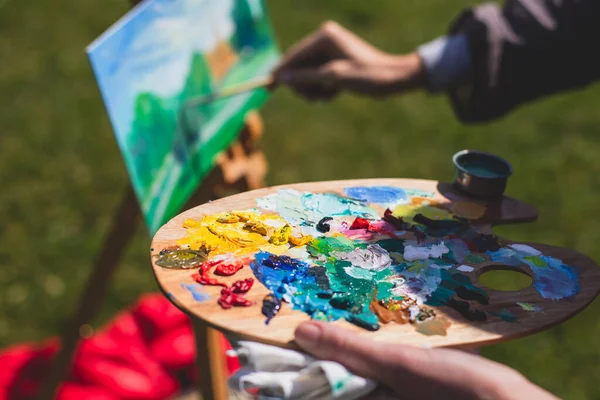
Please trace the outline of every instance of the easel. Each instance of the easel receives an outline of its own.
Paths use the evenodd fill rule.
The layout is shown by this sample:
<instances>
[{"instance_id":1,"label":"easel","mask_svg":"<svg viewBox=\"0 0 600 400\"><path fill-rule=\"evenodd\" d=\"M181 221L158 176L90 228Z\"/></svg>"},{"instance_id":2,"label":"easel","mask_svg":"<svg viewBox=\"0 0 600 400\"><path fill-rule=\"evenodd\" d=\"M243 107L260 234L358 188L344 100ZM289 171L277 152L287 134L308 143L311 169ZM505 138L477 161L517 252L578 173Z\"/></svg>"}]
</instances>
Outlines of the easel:
<instances>
[{"instance_id":1,"label":"easel","mask_svg":"<svg viewBox=\"0 0 600 400\"><path fill-rule=\"evenodd\" d=\"M111 226L106 235L103 245L94 262L92 270L78 304L78 308L66 326L61 338L62 347L46 377L37 398L41 400L48 400L54 398L57 387L67 374L80 337L80 330L82 326L91 322L100 310L110 282L119 264L121 258L135 231L141 213L132 186L128 185L122 200L114 215ZM245 124L237 140L224 152L218 156L215 166L189 201L185 209L231 193L256 189L264 186L264 179L267 169L266 160L258 145L263 129L262 120L257 112L247 114ZM196 321L192 321L196 337L197 364L199 371L199 388L204 400L221 400L227 398L226 372L221 344L218 332Z\"/></svg>"}]
</instances>

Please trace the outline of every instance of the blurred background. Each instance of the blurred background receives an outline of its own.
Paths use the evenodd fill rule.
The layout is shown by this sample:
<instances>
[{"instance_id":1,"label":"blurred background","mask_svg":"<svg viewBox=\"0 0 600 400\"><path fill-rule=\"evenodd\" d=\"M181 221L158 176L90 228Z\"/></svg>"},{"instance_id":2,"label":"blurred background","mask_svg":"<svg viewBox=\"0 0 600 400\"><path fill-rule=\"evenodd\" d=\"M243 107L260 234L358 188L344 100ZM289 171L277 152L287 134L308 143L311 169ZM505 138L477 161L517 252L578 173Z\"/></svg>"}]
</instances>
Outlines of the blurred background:
<instances>
[{"instance_id":1,"label":"blurred background","mask_svg":"<svg viewBox=\"0 0 600 400\"><path fill-rule=\"evenodd\" d=\"M39 340L57 334L75 304L111 216L129 180L83 48L128 10L127 0L35 1L0 0L0 296L0 348L18 342ZM595 86L579 92L564 94L524 107L498 123L469 127L458 124L445 97L419 93L381 101L343 95L329 104L308 104L284 89L275 92L262 114L265 121L264 147L269 163L268 185L320 180L379 177L405 177L450 180L453 176L451 155L464 147L494 152L510 160L516 172L509 182L508 194L537 206L541 217L535 224L499 228L496 232L511 239L572 247L600 261L598 217L600 213L600 87ZM318 0L269 0L270 11L282 50L329 19L336 20L381 48L391 52L407 52L445 32L452 19L470 2L459 0L431 0L420 2L389 0L349 0L333 2ZM567 399L600 399L600 317L599 301L568 322L535 336L485 348L484 355L518 369L534 382ZM97 328L143 293L157 290L148 260L149 235L142 223L115 278Z\"/></svg>"}]
</instances>

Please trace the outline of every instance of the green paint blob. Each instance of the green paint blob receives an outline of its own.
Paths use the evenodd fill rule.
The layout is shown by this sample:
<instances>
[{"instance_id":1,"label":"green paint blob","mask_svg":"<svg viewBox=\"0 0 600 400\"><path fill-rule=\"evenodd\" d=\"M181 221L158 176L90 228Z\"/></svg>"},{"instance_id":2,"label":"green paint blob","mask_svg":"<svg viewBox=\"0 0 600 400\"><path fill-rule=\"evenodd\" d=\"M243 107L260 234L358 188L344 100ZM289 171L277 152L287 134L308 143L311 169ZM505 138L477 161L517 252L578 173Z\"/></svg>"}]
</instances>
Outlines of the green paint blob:
<instances>
[{"instance_id":1,"label":"green paint blob","mask_svg":"<svg viewBox=\"0 0 600 400\"><path fill-rule=\"evenodd\" d=\"M529 261L536 267L542 268L546 268L549 266L548 265L543 259L538 256L526 256L522 258Z\"/></svg>"},{"instance_id":2,"label":"green paint blob","mask_svg":"<svg viewBox=\"0 0 600 400\"><path fill-rule=\"evenodd\" d=\"M404 249L405 247L403 241L395 239L383 239L385 240L380 240L376 243L384 249L391 253L398 253L402 254L404 253Z\"/></svg>"},{"instance_id":3,"label":"green paint blob","mask_svg":"<svg viewBox=\"0 0 600 400\"><path fill-rule=\"evenodd\" d=\"M488 313L492 315L496 316L502 319L503 321L513 323L518 322L516 316L508 310L507 309L503 309L499 312L489 311Z\"/></svg>"},{"instance_id":4,"label":"green paint blob","mask_svg":"<svg viewBox=\"0 0 600 400\"><path fill-rule=\"evenodd\" d=\"M328 321L329 319L326 314L320 311L315 311L311 316L313 320L322 321Z\"/></svg>"},{"instance_id":5,"label":"green paint blob","mask_svg":"<svg viewBox=\"0 0 600 400\"><path fill-rule=\"evenodd\" d=\"M473 285L472 284L469 277L460 273L453 273L446 270L441 270L440 273L441 281L439 285L425 304L432 306L436 306L445 305L455 296L468 301L474 300L482 304L487 304L489 297L485 291Z\"/></svg>"},{"instance_id":6,"label":"green paint blob","mask_svg":"<svg viewBox=\"0 0 600 400\"><path fill-rule=\"evenodd\" d=\"M377 300L386 300L390 298L394 297L394 301L395 300L402 300L404 296L395 296L392 292L393 287L394 289L394 284L390 282L383 281L383 282L379 281L378 283L377 281ZM396 298L395 297L400 297L400 299Z\"/></svg>"},{"instance_id":7,"label":"green paint blob","mask_svg":"<svg viewBox=\"0 0 600 400\"><path fill-rule=\"evenodd\" d=\"M483 257L477 254L471 253L470 253L466 255L464 259L464 262L470 264L477 264L485 261L486 260L485 257Z\"/></svg>"},{"instance_id":8,"label":"green paint blob","mask_svg":"<svg viewBox=\"0 0 600 400\"><path fill-rule=\"evenodd\" d=\"M426 191L419 189L409 188L405 188L404 190L406 194L412 197L423 197L430 198L434 196L433 192Z\"/></svg>"},{"instance_id":9,"label":"green paint blob","mask_svg":"<svg viewBox=\"0 0 600 400\"><path fill-rule=\"evenodd\" d=\"M160 252L155 264L164 268L181 269L188 269L197 268L199 264L207 260L208 252L200 250L201 251L189 250L164 250Z\"/></svg>"},{"instance_id":10,"label":"green paint blob","mask_svg":"<svg viewBox=\"0 0 600 400\"><path fill-rule=\"evenodd\" d=\"M368 270L361 268L353 266L350 266L345 268L345 272L350 276L356 279L358 279L371 280L373 277L372 273Z\"/></svg>"},{"instance_id":11,"label":"green paint blob","mask_svg":"<svg viewBox=\"0 0 600 400\"><path fill-rule=\"evenodd\" d=\"M378 289L376 280L384 276L390 272L383 271L372 275L373 279L359 279L350 275L345 271L349 268L352 268L352 263L345 261L330 259L324 264L330 281L330 286L334 294L330 300L330 305L335 309L346 312L345 319L352 323L369 330L375 330L379 329L378 317L370 310L370 303L374 299Z\"/></svg>"},{"instance_id":12,"label":"green paint blob","mask_svg":"<svg viewBox=\"0 0 600 400\"><path fill-rule=\"evenodd\" d=\"M538 312L542 311L542 307L532 303L522 302L516 302L517 305L521 307L524 311L533 312Z\"/></svg>"},{"instance_id":13,"label":"green paint blob","mask_svg":"<svg viewBox=\"0 0 600 400\"><path fill-rule=\"evenodd\" d=\"M353 251L355 247L352 241L347 238L342 236L328 237L323 236L315 239L310 242L307 246L307 250L310 255L318 258L320 255L328 257L334 252L348 252Z\"/></svg>"}]
</instances>

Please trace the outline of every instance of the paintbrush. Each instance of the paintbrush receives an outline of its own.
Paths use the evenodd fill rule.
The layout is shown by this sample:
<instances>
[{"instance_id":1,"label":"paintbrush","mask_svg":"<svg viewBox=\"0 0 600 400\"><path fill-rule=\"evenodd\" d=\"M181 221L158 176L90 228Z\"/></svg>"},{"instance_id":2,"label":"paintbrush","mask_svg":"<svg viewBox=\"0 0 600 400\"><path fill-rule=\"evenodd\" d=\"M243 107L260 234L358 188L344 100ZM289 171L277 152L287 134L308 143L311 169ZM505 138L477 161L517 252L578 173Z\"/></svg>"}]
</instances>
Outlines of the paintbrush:
<instances>
[{"instance_id":1,"label":"paintbrush","mask_svg":"<svg viewBox=\"0 0 600 400\"><path fill-rule=\"evenodd\" d=\"M273 76L269 75L270 76L261 77L246 81L242 83L225 88L213 93L188 99L185 106L191 107L195 107L213 102L225 98L240 94L260 88L263 88L272 85L275 81Z\"/></svg>"}]
</instances>

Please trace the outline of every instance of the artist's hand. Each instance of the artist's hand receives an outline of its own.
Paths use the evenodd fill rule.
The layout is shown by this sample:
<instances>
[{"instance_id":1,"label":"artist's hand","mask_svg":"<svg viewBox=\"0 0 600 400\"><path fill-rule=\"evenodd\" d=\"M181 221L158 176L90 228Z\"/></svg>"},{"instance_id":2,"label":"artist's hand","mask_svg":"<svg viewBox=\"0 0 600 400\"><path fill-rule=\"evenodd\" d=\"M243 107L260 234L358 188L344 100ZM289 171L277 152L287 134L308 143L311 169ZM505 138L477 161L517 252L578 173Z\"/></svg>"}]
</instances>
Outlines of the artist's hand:
<instances>
[{"instance_id":1,"label":"artist's hand","mask_svg":"<svg viewBox=\"0 0 600 400\"><path fill-rule=\"evenodd\" d=\"M459 350L439 349L427 349L403 345L386 345L362 338L353 333L326 323L308 322L299 326L295 333L295 341L301 348L319 358L338 362L361 377L373 379L384 385L386 389L368 398L405 399L418 399L422 400L435 399L475 399L496 400L529 399L544 400L557 399L553 395L533 384L516 371L503 365Z\"/></svg>"},{"instance_id":2,"label":"artist's hand","mask_svg":"<svg viewBox=\"0 0 600 400\"><path fill-rule=\"evenodd\" d=\"M351 32L334 22L329 21L323 24L320 29L305 38L289 50L274 73L276 84L287 85L309 100L330 99L343 90L376 97L386 96L425 86L426 74L420 58L416 53L405 55L392 55L379 50Z\"/></svg>"}]
</instances>

